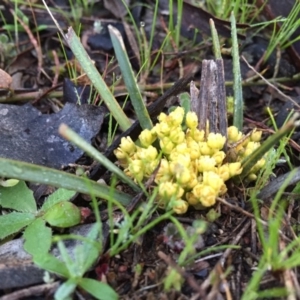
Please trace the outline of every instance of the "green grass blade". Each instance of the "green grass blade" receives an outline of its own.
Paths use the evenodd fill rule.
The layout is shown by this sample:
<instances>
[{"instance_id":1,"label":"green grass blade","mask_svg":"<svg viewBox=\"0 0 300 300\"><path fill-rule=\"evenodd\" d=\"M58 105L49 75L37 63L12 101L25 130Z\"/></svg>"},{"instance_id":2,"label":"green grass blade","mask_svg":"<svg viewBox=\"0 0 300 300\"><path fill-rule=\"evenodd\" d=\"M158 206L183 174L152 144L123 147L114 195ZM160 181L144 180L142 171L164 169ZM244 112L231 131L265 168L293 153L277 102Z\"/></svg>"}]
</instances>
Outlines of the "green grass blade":
<instances>
[{"instance_id":1,"label":"green grass blade","mask_svg":"<svg viewBox=\"0 0 300 300\"><path fill-rule=\"evenodd\" d=\"M125 47L122 37L120 33L117 29L110 25L108 27L110 35L114 49L122 74L124 81L132 102L135 112L140 123L143 129L151 129L153 126L152 122L146 107L144 103L141 95L140 90L133 72Z\"/></svg>"},{"instance_id":2,"label":"green grass blade","mask_svg":"<svg viewBox=\"0 0 300 300\"><path fill-rule=\"evenodd\" d=\"M81 193L88 194L92 193L96 196L110 201L111 191L110 187L99 184L86 178L79 177L65 172L41 166L19 161L0 158L0 176L39 183L67 189L74 190ZM113 196L115 200L126 206L130 203L132 197L128 195L115 190Z\"/></svg>"},{"instance_id":3,"label":"green grass blade","mask_svg":"<svg viewBox=\"0 0 300 300\"><path fill-rule=\"evenodd\" d=\"M65 124L61 124L59 128L59 133L66 139L70 141L78 147L84 151L91 157L98 161L99 162L109 170L118 176L122 181L126 183L133 189L138 192L140 192L141 191L139 187L115 165L108 159L98 151L92 146L89 144L76 133L66 125Z\"/></svg>"},{"instance_id":4,"label":"green grass blade","mask_svg":"<svg viewBox=\"0 0 300 300\"><path fill-rule=\"evenodd\" d=\"M234 98L234 104L233 121L233 125L237 127L240 131L242 131L243 125L243 102L242 81L240 67L238 44L236 25L236 22L233 11L230 18L231 22L232 49L233 67L233 77L234 86L233 84Z\"/></svg>"},{"instance_id":5,"label":"green grass blade","mask_svg":"<svg viewBox=\"0 0 300 300\"><path fill-rule=\"evenodd\" d=\"M222 59L221 53L221 49L219 40L216 28L215 27L214 21L211 18L209 21L211 32L213 46L213 50L215 58L216 59Z\"/></svg>"},{"instance_id":6,"label":"green grass blade","mask_svg":"<svg viewBox=\"0 0 300 300\"><path fill-rule=\"evenodd\" d=\"M78 60L82 68L96 89L103 99L106 105L123 130L127 130L131 125L131 123L114 97L106 84L94 65L91 60L72 28L69 28L66 37L68 44L77 60Z\"/></svg>"}]
</instances>

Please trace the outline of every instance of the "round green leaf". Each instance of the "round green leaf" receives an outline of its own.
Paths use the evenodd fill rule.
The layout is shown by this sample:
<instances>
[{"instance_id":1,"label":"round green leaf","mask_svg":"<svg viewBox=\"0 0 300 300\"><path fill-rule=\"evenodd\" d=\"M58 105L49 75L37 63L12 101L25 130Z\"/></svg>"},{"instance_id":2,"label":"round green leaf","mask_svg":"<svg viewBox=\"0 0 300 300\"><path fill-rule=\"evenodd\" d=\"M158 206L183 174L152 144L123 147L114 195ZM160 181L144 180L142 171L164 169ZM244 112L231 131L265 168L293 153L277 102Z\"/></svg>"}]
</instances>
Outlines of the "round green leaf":
<instances>
[{"instance_id":1,"label":"round green leaf","mask_svg":"<svg viewBox=\"0 0 300 300\"><path fill-rule=\"evenodd\" d=\"M72 203L67 201L63 201L58 203L54 205L44 214L44 218L50 225L63 228L70 227L76 225L80 222L81 218L81 216L79 208Z\"/></svg>"}]
</instances>

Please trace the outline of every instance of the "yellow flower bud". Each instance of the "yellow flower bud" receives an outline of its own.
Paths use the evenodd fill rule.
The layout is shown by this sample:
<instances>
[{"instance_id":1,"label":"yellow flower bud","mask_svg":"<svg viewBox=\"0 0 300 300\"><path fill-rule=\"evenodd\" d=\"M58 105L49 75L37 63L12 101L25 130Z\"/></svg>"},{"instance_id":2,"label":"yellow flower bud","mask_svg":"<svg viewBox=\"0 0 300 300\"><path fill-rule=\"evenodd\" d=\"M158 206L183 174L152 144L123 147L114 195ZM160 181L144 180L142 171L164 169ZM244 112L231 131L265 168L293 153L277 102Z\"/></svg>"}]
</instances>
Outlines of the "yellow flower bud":
<instances>
[{"instance_id":1,"label":"yellow flower bud","mask_svg":"<svg viewBox=\"0 0 300 300\"><path fill-rule=\"evenodd\" d=\"M196 141L196 142L200 142L204 141L204 138L205 134L203 130L201 130L201 131L196 128L194 129L187 129L186 134L186 138L187 140L191 138L192 139Z\"/></svg>"},{"instance_id":2,"label":"yellow flower bud","mask_svg":"<svg viewBox=\"0 0 300 300\"><path fill-rule=\"evenodd\" d=\"M175 199L181 198L184 193L184 190L178 184L168 181L169 182L164 182L159 184L158 193L160 197L169 201L173 197L177 198Z\"/></svg>"},{"instance_id":3,"label":"yellow flower bud","mask_svg":"<svg viewBox=\"0 0 300 300\"><path fill-rule=\"evenodd\" d=\"M198 181L195 171L194 173L192 169L189 169L190 175L190 180L182 186L187 190L190 190L194 188L194 185L195 187L198 183Z\"/></svg>"},{"instance_id":4,"label":"yellow flower bud","mask_svg":"<svg viewBox=\"0 0 300 300\"><path fill-rule=\"evenodd\" d=\"M177 168L176 173L175 171L175 176L177 180L178 183L182 185L187 184L189 182L191 178L191 174L189 169L185 167L181 168Z\"/></svg>"},{"instance_id":5,"label":"yellow flower bud","mask_svg":"<svg viewBox=\"0 0 300 300\"><path fill-rule=\"evenodd\" d=\"M160 121L158 122L165 122L167 118L167 115L164 113L160 113L157 119Z\"/></svg>"},{"instance_id":6,"label":"yellow flower bud","mask_svg":"<svg viewBox=\"0 0 300 300\"><path fill-rule=\"evenodd\" d=\"M149 147L145 148L139 148L139 151L137 152L137 156L140 160L145 161L152 161L156 159L158 155L157 149L151 145Z\"/></svg>"},{"instance_id":7,"label":"yellow flower bud","mask_svg":"<svg viewBox=\"0 0 300 300\"><path fill-rule=\"evenodd\" d=\"M237 175L241 174L243 169L242 170L241 163L242 162L236 162L232 163L228 163L229 171L230 178Z\"/></svg>"},{"instance_id":8,"label":"yellow flower bud","mask_svg":"<svg viewBox=\"0 0 300 300\"><path fill-rule=\"evenodd\" d=\"M169 114L169 120L170 124L172 127L176 127L182 124L182 123L184 116L184 109L182 107L178 106L176 109Z\"/></svg>"},{"instance_id":9,"label":"yellow flower bud","mask_svg":"<svg viewBox=\"0 0 300 300\"><path fill-rule=\"evenodd\" d=\"M186 116L186 120L185 122L187 127L191 129L196 129L198 125L198 118L195 112L187 112Z\"/></svg>"},{"instance_id":10,"label":"yellow flower bud","mask_svg":"<svg viewBox=\"0 0 300 300\"><path fill-rule=\"evenodd\" d=\"M128 156L129 155L125 152L119 147L118 148L114 150L114 153L116 157L118 160L122 160L126 159L127 161Z\"/></svg>"},{"instance_id":11,"label":"yellow flower bud","mask_svg":"<svg viewBox=\"0 0 300 300\"><path fill-rule=\"evenodd\" d=\"M128 165L128 154L123 151L119 146L118 148L114 150L114 153L120 164L123 168L127 167Z\"/></svg>"},{"instance_id":12,"label":"yellow flower bud","mask_svg":"<svg viewBox=\"0 0 300 300\"><path fill-rule=\"evenodd\" d=\"M189 149L188 145L185 142L181 143L177 145L176 145L174 149L170 155L170 159L174 160L171 158L173 153L174 153L177 160L177 155L180 154L187 154Z\"/></svg>"},{"instance_id":13,"label":"yellow flower bud","mask_svg":"<svg viewBox=\"0 0 300 300\"><path fill-rule=\"evenodd\" d=\"M252 168L250 172L253 173L257 173L264 167L266 162L264 158L263 158L259 160Z\"/></svg>"},{"instance_id":14,"label":"yellow flower bud","mask_svg":"<svg viewBox=\"0 0 300 300\"><path fill-rule=\"evenodd\" d=\"M226 138L219 133L209 133L207 139L207 145L212 149L221 150L223 148L226 141Z\"/></svg>"},{"instance_id":15,"label":"yellow flower bud","mask_svg":"<svg viewBox=\"0 0 300 300\"><path fill-rule=\"evenodd\" d=\"M223 180L223 181L227 181L230 177L229 168L228 163L225 164L220 166L217 170L217 172L219 175Z\"/></svg>"},{"instance_id":16,"label":"yellow flower bud","mask_svg":"<svg viewBox=\"0 0 300 300\"><path fill-rule=\"evenodd\" d=\"M214 205L216 201L216 197L217 195L215 191L212 187L202 184L198 184L193 188L192 192L196 198L198 198L202 205L206 207L208 207Z\"/></svg>"},{"instance_id":17,"label":"yellow flower bud","mask_svg":"<svg viewBox=\"0 0 300 300\"><path fill-rule=\"evenodd\" d=\"M254 130L251 135L250 137L251 141L256 142L260 142L262 134L262 131L258 131Z\"/></svg>"},{"instance_id":18,"label":"yellow flower bud","mask_svg":"<svg viewBox=\"0 0 300 300\"><path fill-rule=\"evenodd\" d=\"M199 145L196 141L192 140L189 140L188 143L188 148L191 159L194 160L198 158L199 158L201 153L200 152Z\"/></svg>"},{"instance_id":19,"label":"yellow flower bud","mask_svg":"<svg viewBox=\"0 0 300 300\"><path fill-rule=\"evenodd\" d=\"M181 127L178 127L176 128L170 132L169 137L170 140L175 144L179 144L183 142L185 138L185 134L182 130Z\"/></svg>"},{"instance_id":20,"label":"yellow flower bud","mask_svg":"<svg viewBox=\"0 0 300 300\"><path fill-rule=\"evenodd\" d=\"M207 142L199 142L198 145L199 143L199 148L202 155L209 155L209 156L213 154L214 151L208 146Z\"/></svg>"},{"instance_id":21,"label":"yellow flower bud","mask_svg":"<svg viewBox=\"0 0 300 300\"><path fill-rule=\"evenodd\" d=\"M189 204L194 206L195 205L199 204L199 199L191 192L187 192L189 193L186 193L185 197Z\"/></svg>"},{"instance_id":22,"label":"yellow flower bud","mask_svg":"<svg viewBox=\"0 0 300 300\"><path fill-rule=\"evenodd\" d=\"M188 203L185 201L181 199L178 199L174 201L173 206L173 211L177 214L182 214L186 213L186 212L188 208Z\"/></svg>"},{"instance_id":23,"label":"yellow flower bud","mask_svg":"<svg viewBox=\"0 0 300 300\"><path fill-rule=\"evenodd\" d=\"M210 171L208 172L203 172L203 184L209 186L213 188L217 195L220 191L224 183L223 179L217 174L214 172Z\"/></svg>"},{"instance_id":24,"label":"yellow flower bud","mask_svg":"<svg viewBox=\"0 0 300 300\"><path fill-rule=\"evenodd\" d=\"M151 145L155 141L156 137L156 135L152 133L153 132L148 129L145 129L140 133L139 138L140 141L142 146L146 148L147 147Z\"/></svg>"},{"instance_id":25,"label":"yellow flower bud","mask_svg":"<svg viewBox=\"0 0 300 300\"><path fill-rule=\"evenodd\" d=\"M221 151L217 151L217 152L213 154L212 158L214 158L214 161L215 159L217 165L223 164L222 163L226 155L225 152Z\"/></svg>"},{"instance_id":26,"label":"yellow flower bud","mask_svg":"<svg viewBox=\"0 0 300 300\"><path fill-rule=\"evenodd\" d=\"M162 122L157 124L156 124L154 128L156 133L159 138L163 138L169 135L170 133L171 128L168 123L164 122Z\"/></svg>"},{"instance_id":27,"label":"yellow flower bud","mask_svg":"<svg viewBox=\"0 0 300 300\"><path fill-rule=\"evenodd\" d=\"M160 145L162 152L166 154L170 154L175 147L175 144L173 143L172 142L168 137L165 137L160 140Z\"/></svg>"},{"instance_id":28,"label":"yellow flower bud","mask_svg":"<svg viewBox=\"0 0 300 300\"><path fill-rule=\"evenodd\" d=\"M238 131L238 128L234 126L230 126L229 128L228 126L227 133L229 142L235 143L236 142L242 137L242 133Z\"/></svg>"},{"instance_id":29,"label":"yellow flower bud","mask_svg":"<svg viewBox=\"0 0 300 300\"><path fill-rule=\"evenodd\" d=\"M158 184L160 182L164 182L170 180L172 176L171 171L170 173L169 162L165 159L161 159L160 166L157 173L155 178L155 182Z\"/></svg>"},{"instance_id":30,"label":"yellow flower bud","mask_svg":"<svg viewBox=\"0 0 300 300\"><path fill-rule=\"evenodd\" d=\"M214 171L215 170L216 162L214 158L204 155L205 156L201 156L196 162L197 166L199 172L212 171Z\"/></svg>"},{"instance_id":31,"label":"yellow flower bud","mask_svg":"<svg viewBox=\"0 0 300 300\"><path fill-rule=\"evenodd\" d=\"M257 175L253 173L251 173L247 175L246 179L248 182L255 181L257 179Z\"/></svg>"},{"instance_id":32,"label":"yellow flower bud","mask_svg":"<svg viewBox=\"0 0 300 300\"><path fill-rule=\"evenodd\" d=\"M183 154L179 153L175 153L175 155L174 156L172 152L172 159L170 159L171 162L176 163L180 163L182 165L186 167L189 167L191 163L191 158L189 154L187 153ZM170 166L170 170L172 171L173 170ZM173 159L174 158L176 159ZM174 164L173 165L174 167Z\"/></svg>"},{"instance_id":33,"label":"yellow flower bud","mask_svg":"<svg viewBox=\"0 0 300 300\"><path fill-rule=\"evenodd\" d=\"M121 140L121 143L119 147L125 152L130 155L131 154L135 151L136 151L136 146L132 140L128 135L127 137L123 137Z\"/></svg>"},{"instance_id":34,"label":"yellow flower bud","mask_svg":"<svg viewBox=\"0 0 300 300\"><path fill-rule=\"evenodd\" d=\"M143 164L141 160L132 160L129 164L128 169L129 171L132 175L137 181L142 181L142 180L144 176L144 168Z\"/></svg>"}]
</instances>

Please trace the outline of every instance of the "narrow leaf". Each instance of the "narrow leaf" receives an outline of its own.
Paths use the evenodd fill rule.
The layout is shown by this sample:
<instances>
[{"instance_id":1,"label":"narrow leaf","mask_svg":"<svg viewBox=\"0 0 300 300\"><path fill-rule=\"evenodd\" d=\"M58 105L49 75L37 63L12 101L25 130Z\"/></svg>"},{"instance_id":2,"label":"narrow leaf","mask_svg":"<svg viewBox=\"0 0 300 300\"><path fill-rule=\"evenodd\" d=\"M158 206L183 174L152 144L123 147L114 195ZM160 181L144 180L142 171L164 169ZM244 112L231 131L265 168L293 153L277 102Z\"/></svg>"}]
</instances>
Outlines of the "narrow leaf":
<instances>
[{"instance_id":1,"label":"narrow leaf","mask_svg":"<svg viewBox=\"0 0 300 300\"><path fill-rule=\"evenodd\" d=\"M233 84L234 98L234 104L233 121L233 125L237 127L240 131L242 131L243 125L243 99L242 84L242 80L240 68L240 60L239 55L238 42L235 17L233 11L230 18L231 22L232 49L233 72L233 77L234 86Z\"/></svg>"},{"instance_id":2,"label":"narrow leaf","mask_svg":"<svg viewBox=\"0 0 300 300\"><path fill-rule=\"evenodd\" d=\"M8 159L0 158L0 176L7 177L15 178L28 181L50 185L80 192L85 194L89 194L93 193L97 197L99 197L108 200L113 196L115 200L119 202L124 205L128 205L130 202L132 197L116 190L112 193L110 188L104 185L102 185L88 179L79 177L68 173L49 168L27 163Z\"/></svg>"},{"instance_id":3,"label":"narrow leaf","mask_svg":"<svg viewBox=\"0 0 300 300\"><path fill-rule=\"evenodd\" d=\"M93 279L85 278L84 278L77 284L97 299L104 300L116 300L119 298L117 293L108 285L104 283L97 281Z\"/></svg>"},{"instance_id":4,"label":"narrow leaf","mask_svg":"<svg viewBox=\"0 0 300 300\"><path fill-rule=\"evenodd\" d=\"M70 27L67 34L65 36L68 44L77 60L79 61L80 65L98 92L101 96L108 108L120 126L124 131L128 129L131 125L131 123L109 89L85 50L79 39L76 35L73 29Z\"/></svg>"},{"instance_id":5,"label":"narrow leaf","mask_svg":"<svg viewBox=\"0 0 300 300\"><path fill-rule=\"evenodd\" d=\"M75 290L77 285L75 280L73 279L69 279L60 286L57 290L54 296L55 298L55 300L60 300L71 299L74 297L70 297L73 293Z\"/></svg>"},{"instance_id":6,"label":"narrow leaf","mask_svg":"<svg viewBox=\"0 0 300 300\"><path fill-rule=\"evenodd\" d=\"M114 49L122 74L122 76L129 94L133 106L138 119L143 129L152 129L153 125L147 109L144 103L141 95L139 86L138 85L129 60L122 37L119 31L115 27L108 25L110 35Z\"/></svg>"}]
</instances>

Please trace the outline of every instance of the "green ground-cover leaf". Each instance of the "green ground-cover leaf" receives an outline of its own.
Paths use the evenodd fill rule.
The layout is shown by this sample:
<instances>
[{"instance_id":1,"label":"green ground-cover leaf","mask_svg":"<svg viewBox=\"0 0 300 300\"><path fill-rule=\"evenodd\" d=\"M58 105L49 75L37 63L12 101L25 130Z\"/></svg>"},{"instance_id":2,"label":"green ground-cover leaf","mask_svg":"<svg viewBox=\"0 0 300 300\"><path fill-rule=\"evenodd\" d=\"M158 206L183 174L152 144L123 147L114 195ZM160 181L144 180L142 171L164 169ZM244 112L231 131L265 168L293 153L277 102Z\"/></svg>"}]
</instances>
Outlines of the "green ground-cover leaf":
<instances>
[{"instance_id":1,"label":"green ground-cover leaf","mask_svg":"<svg viewBox=\"0 0 300 300\"><path fill-rule=\"evenodd\" d=\"M33 196L33 192L29 189L24 181L20 181L18 184L11 187L4 187L0 186L0 205L4 208L13 209L22 212L30 212L35 213L37 209L35 200Z\"/></svg>"},{"instance_id":2,"label":"green ground-cover leaf","mask_svg":"<svg viewBox=\"0 0 300 300\"><path fill-rule=\"evenodd\" d=\"M85 278L83 278L78 285L92 295L97 299L106 300L114 300L118 299L118 295L117 294L109 285L102 282L97 281L93 279Z\"/></svg>"},{"instance_id":3,"label":"green ground-cover leaf","mask_svg":"<svg viewBox=\"0 0 300 300\"><path fill-rule=\"evenodd\" d=\"M24 234L23 236L25 240L24 247L25 250L34 257L35 256L47 254L50 249L51 245L52 232L50 228L46 227L45 220L39 218L34 221L25 229Z\"/></svg>"},{"instance_id":4,"label":"green ground-cover leaf","mask_svg":"<svg viewBox=\"0 0 300 300\"><path fill-rule=\"evenodd\" d=\"M72 278L70 278L70 279L63 283L57 290L55 294L55 300L59 300L72 299L70 296L75 290L77 285L76 280Z\"/></svg>"},{"instance_id":5,"label":"green ground-cover leaf","mask_svg":"<svg viewBox=\"0 0 300 300\"><path fill-rule=\"evenodd\" d=\"M70 277L70 274L64 262L63 262L49 253L47 253L42 256L34 256L33 259L34 263L40 267L41 268L50 272L57 274L66 278Z\"/></svg>"},{"instance_id":6,"label":"green ground-cover leaf","mask_svg":"<svg viewBox=\"0 0 300 300\"><path fill-rule=\"evenodd\" d=\"M44 215L43 217L50 225L63 228L74 226L80 223L81 217L80 209L72 203L70 202L65 201L57 203L56 204L50 207Z\"/></svg>"},{"instance_id":7,"label":"green ground-cover leaf","mask_svg":"<svg viewBox=\"0 0 300 300\"><path fill-rule=\"evenodd\" d=\"M52 206L60 202L67 201L68 201L73 197L75 196L76 192L77 191L75 191L61 188L57 190L48 197L41 208L42 211L46 211L47 210Z\"/></svg>"},{"instance_id":8,"label":"green ground-cover leaf","mask_svg":"<svg viewBox=\"0 0 300 300\"><path fill-rule=\"evenodd\" d=\"M10 235L18 232L23 228L31 223L35 220L35 215L31 213L19 212L12 212L12 213L5 215L0 216L0 240Z\"/></svg>"}]
</instances>

